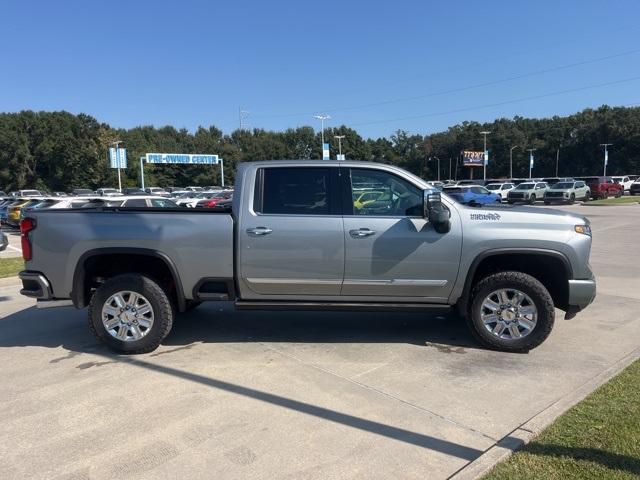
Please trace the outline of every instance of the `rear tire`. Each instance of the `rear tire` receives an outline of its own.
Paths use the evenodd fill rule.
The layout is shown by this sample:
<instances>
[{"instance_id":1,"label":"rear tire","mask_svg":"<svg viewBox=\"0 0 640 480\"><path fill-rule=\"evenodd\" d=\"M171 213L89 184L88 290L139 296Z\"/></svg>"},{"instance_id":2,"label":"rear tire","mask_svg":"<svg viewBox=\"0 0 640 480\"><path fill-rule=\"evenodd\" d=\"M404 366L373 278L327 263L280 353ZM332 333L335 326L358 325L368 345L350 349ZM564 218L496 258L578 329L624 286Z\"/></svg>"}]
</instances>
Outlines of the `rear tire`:
<instances>
[{"instance_id":1,"label":"rear tire","mask_svg":"<svg viewBox=\"0 0 640 480\"><path fill-rule=\"evenodd\" d=\"M122 274L109 279L96 291L91 300L88 311L89 326L96 338L114 350L122 353L131 354L147 353L156 349L171 330L174 318L174 308L166 293L155 280L140 274ZM136 308L147 310L146 317L141 314L139 321ZM148 325L146 329L143 324L145 320Z\"/></svg>"},{"instance_id":2,"label":"rear tire","mask_svg":"<svg viewBox=\"0 0 640 480\"><path fill-rule=\"evenodd\" d=\"M555 313L553 301L548 291L541 282L528 274L512 271L495 273L484 278L473 288L466 318L469 327L473 335L480 343L488 348L508 352L526 352L540 345L549 335L554 325ZM522 311L523 320L504 320L501 315L496 314L497 322L489 322L490 312L486 307L492 294L497 291L505 291L518 292L529 299L520 301L528 304L516 308L519 317ZM526 308L536 312L535 321L524 318ZM517 303L515 292L513 297L505 299L508 304ZM513 328L516 334L520 332L521 337L511 334ZM508 307L499 311L508 311ZM528 324L528 331L523 327Z\"/></svg>"},{"instance_id":3,"label":"rear tire","mask_svg":"<svg viewBox=\"0 0 640 480\"><path fill-rule=\"evenodd\" d=\"M570 197L569 204L574 204L575 202L575 195L573 192Z\"/></svg>"},{"instance_id":4,"label":"rear tire","mask_svg":"<svg viewBox=\"0 0 640 480\"><path fill-rule=\"evenodd\" d=\"M529 202L530 205L534 205L537 199L536 200L536 195L534 194L533 193L530 197Z\"/></svg>"}]
</instances>

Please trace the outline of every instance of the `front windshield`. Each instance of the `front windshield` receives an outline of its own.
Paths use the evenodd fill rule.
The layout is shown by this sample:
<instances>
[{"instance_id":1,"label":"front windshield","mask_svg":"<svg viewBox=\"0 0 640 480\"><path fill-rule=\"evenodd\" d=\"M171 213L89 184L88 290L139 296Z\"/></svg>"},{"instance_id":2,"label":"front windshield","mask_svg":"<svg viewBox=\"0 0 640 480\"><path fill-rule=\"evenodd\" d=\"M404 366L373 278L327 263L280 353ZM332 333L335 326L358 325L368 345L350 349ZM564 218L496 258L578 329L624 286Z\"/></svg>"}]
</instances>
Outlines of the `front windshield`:
<instances>
[{"instance_id":1,"label":"front windshield","mask_svg":"<svg viewBox=\"0 0 640 480\"><path fill-rule=\"evenodd\" d=\"M489 190L500 190L500 189L502 185L500 184L490 184L485 187Z\"/></svg>"},{"instance_id":2,"label":"front windshield","mask_svg":"<svg viewBox=\"0 0 640 480\"><path fill-rule=\"evenodd\" d=\"M560 182L553 186L554 189L569 189L574 187L574 183L572 182Z\"/></svg>"},{"instance_id":3,"label":"front windshield","mask_svg":"<svg viewBox=\"0 0 640 480\"><path fill-rule=\"evenodd\" d=\"M535 184L533 183L522 183L515 188L515 190L530 190L535 188Z\"/></svg>"}]
</instances>

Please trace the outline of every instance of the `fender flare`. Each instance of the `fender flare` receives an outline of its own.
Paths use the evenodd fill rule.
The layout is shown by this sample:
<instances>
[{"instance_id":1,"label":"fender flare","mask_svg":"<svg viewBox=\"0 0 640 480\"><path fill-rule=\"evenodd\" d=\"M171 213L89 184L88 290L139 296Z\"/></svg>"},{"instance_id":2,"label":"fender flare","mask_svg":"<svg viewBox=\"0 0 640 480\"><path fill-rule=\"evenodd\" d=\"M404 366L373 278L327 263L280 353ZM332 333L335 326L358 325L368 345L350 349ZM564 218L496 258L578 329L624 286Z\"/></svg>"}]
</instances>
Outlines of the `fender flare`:
<instances>
[{"instance_id":1,"label":"fender flare","mask_svg":"<svg viewBox=\"0 0 640 480\"><path fill-rule=\"evenodd\" d=\"M73 274L71 298L76 308L82 308L88 305L88 300L85 296L85 271L84 266L86 261L93 257L116 254L127 254L147 256L161 259L171 273L176 289L177 303L178 311L183 312L186 308L186 301L180 276L177 267L170 257L162 252L153 249L130 247L107 247L89 250L83 253L78 260Z\"/></svg>"}]
</instances>

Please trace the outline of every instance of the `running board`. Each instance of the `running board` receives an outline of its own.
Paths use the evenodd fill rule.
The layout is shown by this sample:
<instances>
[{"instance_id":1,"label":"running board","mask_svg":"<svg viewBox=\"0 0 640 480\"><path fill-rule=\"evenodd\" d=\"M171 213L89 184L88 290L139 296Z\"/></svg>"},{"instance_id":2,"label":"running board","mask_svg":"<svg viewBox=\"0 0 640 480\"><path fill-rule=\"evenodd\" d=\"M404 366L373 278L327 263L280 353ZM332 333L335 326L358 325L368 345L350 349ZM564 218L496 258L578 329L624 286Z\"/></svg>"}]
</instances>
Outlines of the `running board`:
<instances>
[{"instance_id":1,"label":"running board","mask_svg":"<svg viewBox=\"0 0 640 480\"><path fill-rule=\"evenodd\" d=\"M452 306L445 304L407 303L392 303L348 302L320 302L292 301L287 302L279 301L243 301L239 300L234 303L237 310L310 310L333 311L387 311L391 312L400 311L444 311L449 310Z\"/></svg>"}]
</instances>

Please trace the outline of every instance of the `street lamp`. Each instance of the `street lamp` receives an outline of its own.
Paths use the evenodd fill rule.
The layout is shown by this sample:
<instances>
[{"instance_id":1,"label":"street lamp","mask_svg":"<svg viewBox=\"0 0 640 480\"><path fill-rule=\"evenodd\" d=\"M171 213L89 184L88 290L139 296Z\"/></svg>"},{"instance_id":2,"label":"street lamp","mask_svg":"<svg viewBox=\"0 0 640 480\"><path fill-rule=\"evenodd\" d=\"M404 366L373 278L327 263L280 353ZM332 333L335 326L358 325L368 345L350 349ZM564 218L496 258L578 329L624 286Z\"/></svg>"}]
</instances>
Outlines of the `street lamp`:
<instances>
[{"instance_id":1,"label":"street lamp","mask_svg":"<svg viewBox=\"0 0 640 480\"><path fill-rule=\"evenodd\" d=\"M517 144L516 146L512 146L510 149L510 179L513 179L513 164L512 153L514 149L519 148L519 147Z\"/></svg>"},{"instance_id":2,"label":"street lamp","mask_svg":"<svg viewBox=\"0 0 640 480\"><path fill-rule=\"evenodd\" d=\"M604 147L604 169L603 176L606 176L606 172L608 161L608 146L612 146L614 144L610 143L606 143L602 144L599 144Z\"/></svg>"},{"instance_id":3,"label":"street lamp","mask_svg":"<svg viewBox=\"0 0 640 480\"><path fill-rule=\"evenodd\" d=\"M324 121L329 119L331 118L329 115L325 114L317 114L312 117L321 121L321 141L322 157L320 158L324 159Z\"/></svg>"},{"instance_id":4,"label":"street lamp","mask_svg":"<svg viewBox=\"0 0 640 480\"><path fill-rule=\"evenodd\" d=\"M486 180L486 169L488 161L487 144L487 135L491 133L492 132L486 131L485 131L478 132L484 136L484 160L483 164L484 168L484 180Z\"/></svg>"},{"instance_id":5,"label":"street lamp","mask_svg":"<svg viewBox=\"0 0 640 480\"><path fill-rule=\"evenodd\" d=\"M334 139L335 138L338 140L339 144L339 153L338 160L343 160L341 146L341 140L345 138L345 135L334 135Z\"/></svg>"}]
</instances>

